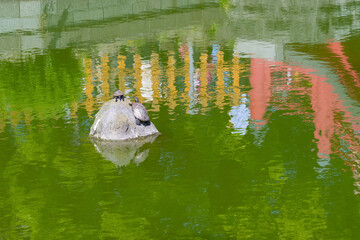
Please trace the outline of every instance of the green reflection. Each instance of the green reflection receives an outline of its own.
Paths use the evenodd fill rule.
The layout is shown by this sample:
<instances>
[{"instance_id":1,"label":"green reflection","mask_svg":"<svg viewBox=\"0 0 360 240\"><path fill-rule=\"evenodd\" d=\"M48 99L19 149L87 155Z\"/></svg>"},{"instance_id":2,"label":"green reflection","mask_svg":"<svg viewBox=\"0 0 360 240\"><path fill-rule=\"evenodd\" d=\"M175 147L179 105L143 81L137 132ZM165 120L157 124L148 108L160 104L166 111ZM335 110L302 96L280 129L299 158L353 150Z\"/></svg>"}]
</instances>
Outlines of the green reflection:
<instances>
[{"instance_id":1,"label":"green reflection","mask_svg":"<svg viewBox=\"0 0 360 240\"><path fill-rule=\"evenodd\" d=\"M0 41L11 44L1 48L0 77L0 147L2 154L0 166L0 238L9 239L290 239L359 239L359 165L358 156L359 146L358 84L359 72L356 46L360 43L357 35L345 30L356 26L356 4L350 1L341 2L217 1L154 1L147 4L119 1L89 1L83 5L81 1L41 2L40 9L28 18L41 15L42 23L40 36L36 27L24 33L2 29ZM124 90L128 99L137 95L149 110L150 117L162 134L151 142L122 146L95 145L88 138L89 129L101 104L109 99L116 89ZM23 43L34 44L37 37L43 41L42 47L28 51ZM19 37L23 38L22 47L8 48Z\"/></svg>"}]
</instances>

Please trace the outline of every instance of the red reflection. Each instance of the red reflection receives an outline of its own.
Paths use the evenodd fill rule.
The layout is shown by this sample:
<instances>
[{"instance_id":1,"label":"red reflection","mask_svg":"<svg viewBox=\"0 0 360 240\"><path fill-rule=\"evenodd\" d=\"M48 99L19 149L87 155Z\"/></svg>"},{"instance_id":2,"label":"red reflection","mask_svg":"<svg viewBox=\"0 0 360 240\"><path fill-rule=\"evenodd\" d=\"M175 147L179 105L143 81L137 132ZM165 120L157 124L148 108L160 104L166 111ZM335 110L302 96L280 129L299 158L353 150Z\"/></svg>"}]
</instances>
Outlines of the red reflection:
<instances>
[{"instance_id":1,"label":"red reflection","mask_svg":"<svg viewBox=\"0 0 360 240\"><path fill-rule=\"evenodd\" d=\"M314 118L315 130L314 134L316 139L318 139L318 143L319 157L326 157L321 154L329 155L331 152L331 142L330 140L333 135L334 131L334 115L336 104L338 101L337 97L333 91L333 87L329 83L325 82L326 78L314 74L310 74L312 79L311 103L314 111Z\"/></svg>"},{"instance_id":2,"label":"red reflection","mask_svg":"<svg viewBox=\"0 0 360 240\"><path fill-rule=\"evenodd\" d=\"M271 71L270 67L272 63L263 59L251 58L250 69L251 74L250 77L250 82L252 89L249 93L250 99L250 104L249 108L251 112L251 116L253 120L257 121L257 123L262 125L266 123L266 121L263 121L271 95Z\"/></svg>"},{"instance_id":3,"label":"red reflection","mask_svg":"<svg viewBox=\"0 0 360 240\"><path fill-rule=\"evenodd\" d=\"M260 59L252 58L250 72L251 70L250 82L252 89L249 94L251 99L250 106L252 120L255 120L257 125L266 123L265 115L270 100L277 108L288 110L286 114L302 114L312 117L315 127L314 136L317 141L318 157L323 158L328 158L333 152L345 160L345 164L349 166L354 175L355 185L360 189L360 162L359 158L360 142L358 135L360 128L358 121L344 104L339 95L334 91L334 87L328 82L328 77L318 74L314 69L302 66L290 66L283 63L277 63ZM353 98L357 96L360 85L360 76L353 68L348 59L340 42L328 43L328 47L337 58L341 64L337 68L340 82L347 88L349 95ZM272 71L281 74L287 73L285 79L277 78L271 79ZM310 96L310 101L311 109L303 103L300 98L304 96ZM303 82L301 85L295 76L293 76L301 73ZM346 76L350 76L351 81L346 81ZM355 194L360 194L360 190L355 190ZM340 146L345 146L345 152ZM312 82L306 82L308 78Z\"/></svg>"},{"instance_id":4,"label":"red reflection","mask_svg":"<svg viewBox=\"0 0 360 240\"><path fill-rule=\"evenodd\" d=\"M348 58L345 54L341 42L330 42L332 43L328 43L328 46L331 51L338 56L343 67L346 71L346 72L352 76L355 81L355 85L359 87L360 87L360 80L358 74L353 68L350 63L349 64Z\"/></svg>"},{"instance_id":5,"label":"red reflection","mask_svg":"<svg viewBox=\"0 0 360 240\"><path fill-rule=\"evenodd\" d=\"M338 94L334 92L334 88L328 81L327 77L317 74L315 69L299 66L290 66L283 63L277 63L261 59L253 58L251 61L251 71L250 82L252 89L249 94L251 99L250 104L251 118L255 120L257 125L261 124L266 124L265 114L270 100L279 104L278 108L290 110L288 114L295 114L312 112L313 120L315 127L314 136L317 140L318 154L321 158L329 156L332 152L332 146L334 134L337 130L337 136L353 145L355 144L354 135L351 137L340 133L341 126L344 122L348 122L355 119L340 100ZM307 78L311 79L311 84L306 87L299 87L296 82L284 81L279 81L279 83L272 82L271 76L272 70L274 71L298 73L303 75L303 78ZM311 109L306 109L306 106L302 106L300 100L293 102L288 99L283 99L279 101L275 99L270 99L276 97L272 95L272 90L275 91L287 92L291 94L299 94L299 99L301 95L310 95ZM359 126L356 125L351 121L350 127L352 132L359 130ZM341 115L341 120L335 118L336 115ZM349 71L352 71L350 66L348 66ZM346 140L344 136L347 136Z\"/></svg>"}]
</instances>

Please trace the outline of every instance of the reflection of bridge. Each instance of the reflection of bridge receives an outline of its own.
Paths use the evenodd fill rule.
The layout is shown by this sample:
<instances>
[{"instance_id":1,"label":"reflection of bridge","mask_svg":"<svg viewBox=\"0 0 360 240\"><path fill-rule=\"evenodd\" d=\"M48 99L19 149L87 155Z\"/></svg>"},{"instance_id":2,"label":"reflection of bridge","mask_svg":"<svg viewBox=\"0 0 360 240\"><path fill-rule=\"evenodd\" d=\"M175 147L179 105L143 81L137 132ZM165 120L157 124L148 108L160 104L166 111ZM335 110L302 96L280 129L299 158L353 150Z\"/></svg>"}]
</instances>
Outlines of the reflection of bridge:
<instances>
[{"instance_id":1,"label":"reflection of bridge","mask_svg":"<svg viewBox=\"0 0 360 240\"><path fill-rule=\"evenodd\" d=\"M249 40L265 40L273 42L291 43L295 42L322 43L332 39L339 40L345 38L353 31L360 29L360 11L358 3L352 0L331 0L327 1L315 0L287 1L269 0L253 0L249 1L237 0L231 0L232 5L236 7L229 9L228 13L231 31L236 35Z\"/></svg>"},{"instance_id":2,"label":"reflection of bridge","mask_svg":"<svg viewBox=\"0 0 360 240\"><path fill-rule=\"evenodd\" d=\"M153 117L159 114L160 105L166 105L171 116L174 112L176 107L180 105L186 108L187 114L205 114L214 107L223 110L226 105L237 106L246 105L248 115L247 119L243 119L243 135L250 124L255 129L261 129L271 117L273 111L269 111L269 105L273 110L280 109L287 114L298 114L309 120L313 121L315 129L314 134L318 146L319 164L325 164L335 149L337 155L347 157L349 164L353 164L358 156L359 141L358 137L359 125L359 117L348 107L357 108L345 94L336 89L336 76L319 63L310 61L312 68L303 65L291 65L275 60L279 58L275 47L270 44L263 44L267 50L265 55L256 54L251 58L242 58L239 54L247 53L243 46L251 46L252 42L239 40L235 43L231 59L224 59L224 54L218 44L213 44L211 54L196 51L191 43L185 42L168 52L167 63L161 62L159 58L159 52L153 51L149 60L144 60L137 50L125 56L115 52L101 53L100 58L84 56L85 76L84 90L86 97L81 101L68 104L70 118L77 118L78 107L85 109L89 116L93 116L100 102L109 100L113 89L119 88L125 90L128 96L135 95L145 101ZM357 84L357 74L350 65L340 43L336 42L327 44L328 50L336 54L343 67L341 71L354 77L354 83ZM351 155L339 151L339 146L333 146L342 141L346 142ZM18 123L21 115L30 116L25 114L14 114L10 113L13 127ZM251 87L242 85L244 78L250 83ZM126 66L126 59L130 59L133 64ZM262 134L263 132L255 130L255 134ZM243 98L249 98L245 105Z\"/></svg>"},{"instance_id":3,"label":"reflection of bridge","mask_svg":"<svg viewBox=\"0 0 360 240\"><path fill-rule=\"evenodd\" d=\"M271 114L267 109L270 104L280 109L287 110L287 114L301 114L304 118L311 116L313 122L315 127L314 136L317 141L318 155L319 173L330 164L330 155L333 153L345 160L345 164L350 166L354 175L354 179L358 182L354 185L359 187L360 180L360 163L359 159L360 143L359 132L360 134L360 118L358 114L358 108L348 96L342 92L344 90L339 87L335 88L338 84L335 83L338 78L331 79L333 74L323 66L319 68L303 66L291 66L281 62L274 62L262 59L252 58L250 66L251 70L250 81L252 88L249 94L250 98L250 106L251 118L256 125L265 125ZM349 75L353 86L359 86L360 82L360 74L356 72L348 61L347 57L340 42L333 42L326 45L329 51L336 55L337 59L341 64L341 68L339 72L340 76ZM280 72L287 73L283 79L279 78L275 79L270 75L275 72ZM305 104L301 104L301 96L310 96L310 105ZM306 81L299 85L299 75ZM288 96L293 93L295 101L293 103ZM340 146L346 146L346 150L342 151ZM354 193L360 194L359 188ZM278 91L281 97L275 95Z\"/></svg>"},{"instance_id":4,"label":"reflection of bridge","mask_svg":"<svg viewBox=\"0 0 360 240\"><path fill-rule=\"evenodd\" d=\"M150 36L165 29L171 32L200 22L220 24L218 37L228 40L236 39L234 46L234 55L231 63L224 61L223 54L220 50L212 56L201 52L200 58L195 60L193 54L193 44L183 44L184 67L176 73L174 53L169 53L167 67L160 67L158 53L153 53L150 60L143 61L137 51L133 53L134 71L128 73L134 77L130 80L134 85L133 94L142 96L144 100L151 100L153 112L159 111L160 93L168 98L169 111L173 111L178 102L174 100L180 97L189 110L196 109L196 104L200 106L198 110L190 113L201 113L201 109L206 109L214 91L216 95L216 107L223 109L225 99L232 99L233 106L239 104L240 94L245 92L239 86L239 77L243 69L249 67L239 63L240 58L247 54L252 55L250 62L250 75L249 79L252 89L249 94L250 101L251 119L264 124L268 104L272 96L272 81L271 74L275 63L282 62L285 54L287 59L303 63L307 61L309 66L313 66L313 70L303 66L293 67L281 63L283 72L297 72L311 77L311 86L306 87L311 94L311 105L314 112L315 136L318 141L319 152L328 155L331 151L331 139L334 135L336 125L334 115L339 112L345 112L344 118L358 117L354 111L349 111L348 106L358 109L337 82L338 77L320 62L302 59L297 53L284 48L283 42L324 42L332 38L338 39L346 36L349 32L360 28L359 11L352 11L350 1L332 1L333 11L322 12L323 4L318 1L310 2L292 1L294 5L281 6L282 1L233 1L236 9L229 9L228 16L234 25L223 26L225 13L215 8L214 1L212 5L203 4L203 1L176 1L177 5L162 5L163 1L150 1L144 5L135 5L140 2L124 1L115 1L114 6L106 1L97 6L95 0L79 1L20 1L3 3L0 9L2 18L0 22L2 33L10 33L0 36L0 52L18 55L33 49L64 48L70 45L92 42L101 50L100 64L95 63L90 57L84 60L86 74L85 93L87 97L83 104L89 115L93 114L97 102L107 99L117 80L121 89L126 89L125 72L125 56L117 55L117 71L110 71L109 60L115 53L113 46L121 45L122 41L139 35ZM184 92L177 92L176 79L178 75L184 76ZM210 89L208 74L213 74L212 79L216 78L215 89ZM341 58L337 44L329 44L329 48ZM33 31L30 35L11 33L18 29ZM293 8L313 8L313 11L288 12ZM160 72L166 72L166 84L160 84ZM284 17L283 19L269 17L270 12ZM96 87L100 93L96 100L92 95ZM230 72L233 81L229 82L225 74ZM77 106L75 102L72 116L76 117ZM261 4L262 8L249 8L253 4ZM195 31L201 38L202 27ZM94 85L94 75L98 80L99 86ZM355 80L358 75L349 71ZM348 18L354 21L336 21ZM215 55L217 60L210 64L211 60ZM357 125L353 124L353 131L357 131ZM298 36L299 28L305 30ZM115 73L119 76L110 76L109 72ZM195 67L195 62L199 62L199 68ZM342 58L346 69L346 59ZM45 33L36 33L43 29ZM284 93L290 89L281 89ZM313 74L315 70L321 74ZM341 104L339 99L346 101ZM269 11L261 12L263 8ZM193 34L186 34L185 38ZM349 140L356 142L355 138ZM324 17L325 13L330 16Z\"/></svg>"},{"instance_id":5,"label":"reflection of bridge","mask_svg":"<svg viewBox=\"0 0 360 240\"><path fill-rule=\"evenodd\" d=\"M0 9L0 33L14 32L18 30L33 31L39 30L45 28L58 28L59 22L64 21L64 26L72 27L82 25L88 25L88 23L102 23L114 20L122 20L134 17L141 17L149 15L153 16L157 14L162 15L174 11L182 11L190 8L203 7L216 3L216 0L205 1L201 0L178 0L174 1L160 0L137 0L133 1L121 0L105 0L101 1L95 0L17 0L13 1L2 1Z\"/></svg>"},{"instance_id":6,"label":"reflection of bridge","mask_svg":"<svg viewBox=\"0 0 360 240\"><path fill-rule=\"evenodd\" d=\"M207 31L210 25L215 26L218 40L231 40L241 37L245 42L254 41L269 42L276 45L276 51L282 51L282 44L290 42L324 42L330 39L340 39L346 37L350 32L360 28L360 12L351 0L333 0L329 2L317 1L291 1L287 2L270 0L240 1L235 0L231 1L235 8L229 8L226 13L220 9L217 0L179 0L175 1L155 0L140 0L136 1L114 0L97 1L93 0L36 0L30 1L19 0L15 1L5 1L0 8L0 33L8 33L0 35L0 53L4 56L15 57L48 48L64 48L68 46L86 45L91 43L92 47L109 43L114 43L131 38L135 36L150 37L163 32L176 32L191 26L199 26L196 30L187 34L184 38L201 35ZM30 31L30 34L20 34L15 32L19 31Z\"/></svg>"},{"instance_id":7,"label":"reflection of bridge","mask_svg":"<svg viewBox=\"0 0 360 240\"><path fill-rule=\"evenodd\" d=\"M63 48L89 42L93 44L114 42L120 39L127 39L138 35L145 36L151 36L166 29L175 29L192 26L196 22L202 21L206 22L219 21L223 16L213 9L218 7L217 0L208 1L198 0L167 1L163 0L132 1L118 0L108 1L86 0L36 0L32 1L18 0L16 1L7 1L1 4L0 11L0 35L0 54L16 58L21 55L49 48ZM31 34L19 34L18 32L27 31Z\"/></svg>"}]
</instances>

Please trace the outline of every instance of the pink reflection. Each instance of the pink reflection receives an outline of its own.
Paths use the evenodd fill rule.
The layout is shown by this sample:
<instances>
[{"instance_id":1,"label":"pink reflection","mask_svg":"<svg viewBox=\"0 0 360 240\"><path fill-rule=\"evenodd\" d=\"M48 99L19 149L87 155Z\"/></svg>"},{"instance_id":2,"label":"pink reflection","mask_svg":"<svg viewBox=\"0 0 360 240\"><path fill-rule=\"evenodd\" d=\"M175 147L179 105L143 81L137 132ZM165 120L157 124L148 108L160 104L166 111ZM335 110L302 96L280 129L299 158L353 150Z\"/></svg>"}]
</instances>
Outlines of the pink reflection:
<instances>
[{"instance_id":1,"label":"pink reflection","mask_svg":"<svg viewBox=\"0 0 360 240\"><path fill-rule=\"evenodd\" d=\"M261 125L265 124L264 118L271 95L271 87L270 89L271 81L271 71L270 67L272 63L263 59L251 58L250 69L251 74L250 77L250 82L252 89L249 93L250 99L250 106L249 106L251 113L251 118Z\"/></svg>"},{"instance_id":2,"label":"pink reflection","mask_svg":"<svg viewBox=\"0 0 360 240\"><path fill-rule=\"evenodd\" d=\"M318 139L318 143L319 157L326 157L322 153L328 156L331 152L331 142L330 140L333 135L334 131L334 113L336 105L336 102L338 102L337 96L333 92L333 87L329 83L325 82L326 78L313 74L309 74L312 78L312 83L311 102L314 112L314 118L315 130L314 134L316 139Z\"/></svg>"},{"instance_id":3,"label":"pink reflection","mask_svg":"<svg viewBox=\"0 0 360 240\"><path fill-rule=\"evenodd\" d=\"M261 125L266 124L265 116L269 102L272 97L272 86L271 73L272 65L275 71L287 71L296 72L302 74L306 77L310 77L312 85L308 87L297 87L296 84L289 82L283 82L277 88L279 91L302 92L302 94L310 94L311 98L312 113L315 127L314 136L317 140L318 154L319 158L327 158L332 152L332 141L335 131L344 141L355 144L354 140L354 136L348 136L340 133L341 124L345 121L351 123L350 127L352 132L359 131L359 126L354 123L354 118L340 100L338 94L334 93L334 89L332 85L327 82L328 78L324 76L314 73L317 70L300 66L290 66L283 63L277 63L256 58L252 58L250 70L251 71L250 82L252 89L249 94L250 96L250 102L251 118L256 121L256 125ZM286 100L287 109L293 110L297 113L302 113L305 107L298 103L290 103ZM344 58L342 61L348 70L356 74L348 64L347 59L344 54ZM336 119L335 116L340 113L342 119ZM338 52L340 54L344 53Z\"/></svg>"},{"instance_id":4,"label":"pink reflection","mask_svg":"<svg viewBox=\"0 0 360 240\"><path fill-rule=\"evenodd\" d=\"M355 81L356 86L360 87L360 81L358 73L354 70L350 63L349 64L348 58L345 54L341 42L330 42L332 43L328 43L328 46L331 51L339 57L342 64L345 70L352 76Z\"/></svg>"}]
</instances>

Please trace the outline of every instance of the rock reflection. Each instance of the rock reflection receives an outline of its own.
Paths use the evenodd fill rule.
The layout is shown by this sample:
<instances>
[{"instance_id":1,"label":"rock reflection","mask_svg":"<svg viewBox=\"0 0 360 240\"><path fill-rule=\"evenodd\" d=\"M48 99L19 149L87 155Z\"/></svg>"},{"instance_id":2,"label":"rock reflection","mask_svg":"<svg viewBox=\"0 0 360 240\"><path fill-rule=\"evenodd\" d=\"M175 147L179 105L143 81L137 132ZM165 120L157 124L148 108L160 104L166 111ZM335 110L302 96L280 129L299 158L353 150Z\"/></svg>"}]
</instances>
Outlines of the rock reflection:
<instances>
[{"instance_id":1,"label":"rock reflection","mask_svg":"<svg viewBox=\"0 0 360 240\"><path fill-rule=\"evenodd\" d=\"M132 140L128 141L103 141L95 139L91 139L92 143L93 143L96 150L106 159L114 163L118 167L122 167L128 165L132 161L138 165L142 162L145 161L149 154L149 145L154 142L158 135L153 135L143 139Z\"/></svg>"}]
</instances>

